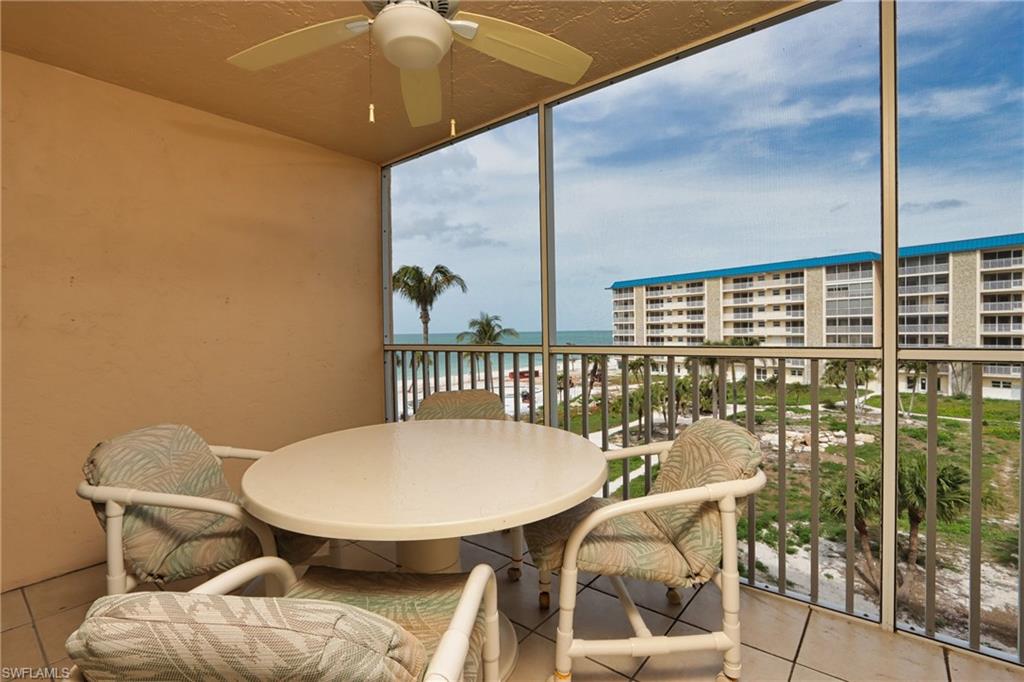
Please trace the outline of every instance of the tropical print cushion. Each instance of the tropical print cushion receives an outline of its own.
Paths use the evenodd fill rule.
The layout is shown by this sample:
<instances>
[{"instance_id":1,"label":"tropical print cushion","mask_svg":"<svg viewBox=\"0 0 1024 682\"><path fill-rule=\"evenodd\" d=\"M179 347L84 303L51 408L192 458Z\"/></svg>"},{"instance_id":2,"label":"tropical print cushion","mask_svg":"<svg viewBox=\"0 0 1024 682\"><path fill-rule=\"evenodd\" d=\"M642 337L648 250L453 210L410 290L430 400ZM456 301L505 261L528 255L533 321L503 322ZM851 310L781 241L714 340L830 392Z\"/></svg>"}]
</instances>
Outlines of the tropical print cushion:
<instances>
[{"instance_id":1,"label":"tropical print cushion","mask_svg":"<svg viewBox=\"0 0 1024 682\"><path fill-rule=\"evenodd\" d=\"M651 494L694 488L713 483L747 478L755 474L762 458L758 440L746 429L732 422L707 418L698 421L683 431L667 453L661 457L659 474L652 487ZM722 538L721 517L716 503L711 501L677 506L648 512L651 521L659 527L679 550L689 565L691 573L699 583L710 579L720 564L722 553Z\"/></svg>"},{"instance_id":2,"label":"tropical print cushion","mask_svg":"<svg viewBox=\"0 0 1024 682\"><path fill-rule=\"evenodd\" d=\"M421 403L415 415L415 420L456 419L483 419L500 420L507 419L503 402L497 395L486 390L476 389L435 393L425 398Z\"/></svg>"},{"instance_id":3,"label":"tropical print cushion","mask_svg":"<svg viewBox=\"0 0 1024 682\"><path fill-rule=\"evenodd\" d=\"M102 597L91 606L82 625L68 639L65 646L70 657L89 681L147 680L304 680L343 680L355 682L415 682L421 679L428 661L424 647L410 633L379 615L341 604L307 600L204 595L166 592L146 592Z\"/></svg>"},{"instance_id":4,"label":"tropical print cushion","mask_svg":"<svg viewBox=\"0 0 1024 682\"><path fill-rule=\"evenodd\" d=\"M313 565L286 595L290 598L325 600L344 603L378 614L399 625L423 643L428 657L433 655L453 616L469 574L420 574L389 572L381 573L345 570ZM482 682L482 649L485 636L483 614L481 609L472 634L463 675L463 682Z\"/></svg>"},{"instance_id":5,"label":"tropical print cushion","mask_svg":"<svg viewBox=\"0 0 1024 682\"><path fill-rule=\"evenodd\" d=\"M616 517L596 527L581 544L578 560L579 569L606 575L620 575L658 582L677 587L706 582L720 565L722 553L721 517L716 502L704 502ZM747 478L755 474L762 457L757 439L743 428L731 422L709 418L700 420L683 431L660 461L660 470L651 494L694 488L713 483ZM564 547L573 528L590 513L616 500L592 498L568 511L525 527L525 536L532 556L540 569L557 570L561 567Z\"/></svg>"},{"instance_id":6,"label":"tropical print cushion","mask_svg":"<svg viewBox=\"0 0 1024 682\"><path fill-rule=\"evenodd\" d=\"M643 512L616 517L596 527L584 540L580 548L577 565L580 570L606 575L620 575L682 587L692 583L689 565L664 533ZM555 571L561 569L565 544L573 528L589 514L616 501L611 499L590 498L575 507L553 517L525 526L524 533L531 554L539 569Z\"/></svg>"},{"instance_id":7,"label":"tropical print cushion","mask_svg":"<svg viewBox=\"0 0 1024 682\"><path fill-rule=\"evenodd\" d=\"M128 506L125 511L122 537L126 566L139 581L162 583L225 570L262 554L257 538L238 521L218 514L151 506ZM188 426L167 424L142 428L98 444L88 456L83 471L89 484L186 495L239 503L239 499L227 484L220 461L201 437ZM322 540L275 530L281 556L294 563L304 561L323 544ZM100 522L105 526L104 504L93 504Z\"/></svg>"}]
</instances>

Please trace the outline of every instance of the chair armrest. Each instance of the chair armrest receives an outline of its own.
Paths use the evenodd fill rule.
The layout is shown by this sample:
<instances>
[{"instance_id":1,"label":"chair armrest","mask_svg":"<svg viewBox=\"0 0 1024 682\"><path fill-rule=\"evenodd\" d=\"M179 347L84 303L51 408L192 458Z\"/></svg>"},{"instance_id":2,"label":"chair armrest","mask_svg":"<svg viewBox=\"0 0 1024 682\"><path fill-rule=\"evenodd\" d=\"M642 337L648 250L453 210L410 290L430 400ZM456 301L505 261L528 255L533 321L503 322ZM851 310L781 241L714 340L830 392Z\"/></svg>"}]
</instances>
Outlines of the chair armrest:
<instances>
[{"instance_id":1,"label":"chair armrest","mask_svg":"<svg viewBox=\"0 0 1024 682\"><path fill-rule=\"evenodd\" d=\"M607 461L613 461L638 456L660 455L668 451L672 446L672 441L664 441L625 448L617 450L611 450L604 453Z\"/></svg>"},{"instance_id":2,"label":"chair armrest","mask_svg":"<svg viewBox=\"0 0 1024 682\"><path fill-rule=\"evenodd\" d=\"M469 646L469 642L481 604L484 610L486 632L483 655L484 672L482 679L486 681L498 680L499 640L500 636L498 619L496 578L493 570L488 564L478 564L471 572L452 618L428 666L423 682L457 682L461 681Z\"/></svg>"},{"instance_id":3,"label":"chair armrest","mask_svg":"<svg viewBox=\"0 0 1024 682\"><path fill-rule=\"evenodd\" d=\"M270 453L266 451L233 447L229 446L210 445L210 450L215 456L221 459L228 459L226 458L236 459L257 460Z\"/></svg>"},{"instance_id":4,"label":"chair armrest","mask_svg":"<svg viewBox=\"0 0 1024 682\"><path fill-rule=\"evenodd\" d=\"M197 586L188 592L196 594L224 595L245 585L257 577L267 576L276 579L282 595L286 593L297 581L293 568L283 559L276 557L261 557L244 562Z\"/></svg>"},{"instance_id":5,"label":"chair armrest","mask_svg":"<svg viewBox=\"0 0 1024 682\"><path fill-rule=\"evenodd\" d=\"M742 497L756 492L763 488L767 479L763 471L758 469L753 477L709 484L701 487L655 494L607 505L594 511L577 524L571 533L565 547L563 558L563 570L575 574L578 551L585 537L597 526L613 518L628 514L698 502L713 501ZM567 579L563 574L563 581Z\"/></svg>"},{"instance_id":6,"label":"chair armrest","mask_svg":"<svg viewBox=\"0 0 1024 682\"><path fill-rule=\"evenodd\" d=\"M136 505L164 507L220 514L237 520L254 533L258 538L263 554L267 556L276 556L276 543L270 527L244 510L240 505L226 501L186 495L162 493L110 486L94 486L83 480L78 486L76 491L79 497L98 503L116 503L125 507Z\"/></svg>"}]
</instances>

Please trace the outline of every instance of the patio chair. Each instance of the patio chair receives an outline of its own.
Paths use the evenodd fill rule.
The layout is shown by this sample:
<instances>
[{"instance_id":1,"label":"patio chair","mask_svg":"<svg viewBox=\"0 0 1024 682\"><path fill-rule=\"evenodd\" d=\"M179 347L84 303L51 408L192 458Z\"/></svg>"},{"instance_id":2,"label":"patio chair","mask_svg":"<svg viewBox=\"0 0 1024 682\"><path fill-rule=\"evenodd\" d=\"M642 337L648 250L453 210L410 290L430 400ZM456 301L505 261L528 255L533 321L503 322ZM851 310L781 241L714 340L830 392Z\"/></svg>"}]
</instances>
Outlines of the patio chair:
<instances>
[{"instance_id":1,"label":"patio chair","mask_svg":"<svg viewBox=\"0 0 1024 682\"><path fill-rule=\"evenodd\" d=\"M166 424L142 428L101 443L92 450L83 468L85 479L77 488L77 495L91 502L107 537L107 594L125 593L141 583L164 584L186 578L221 572L258 556L281 556L292 563L301 563L316 553L325 541L273 528L246 513L224 477L222 458L259 459L263 451L209 445L188 426Z\"/></svg>"},{"instance_id":2,"label":"patio chair","mask_svg":"<svg viewBox=\"0 0 1024 682\"><path fill-rule=\"evenodd\" d=\"M147 592L101 597L90 608L83 623L68 639L65 646L73 664L73 680L169 680L192 679L302 680L346 680L368 682L499 682L499 635L496 582L492 568L482 563L469 573L436 575L361 572L314 566L299 580L287 561L263 556L235 567L186 593ZM284 590L281 597L223 596L259 576L273 577Z\"/></svg>"},{"instance_id":3,"label":"patio chair","mask_svg":"<svg viewBox=\"0 0 1024 682\"><path fill-rule=\"evenodd\" d=\"M703 419L683 431L674 443L655 443L606 453L609 461L640 455L659 454L660 470L649 495L625 501L593 498L557 516L526 526L524 535L540 573L541 606L548 607L552 570L560 570L560 600L554 681L571 680L572 658L604 654L627 654L638 657L696 650L724 651L724 676L738 680L740 673L739 575L737 561L736 513L737 499L759 491L767 480L759 468L761 453L757 438L735 423L714 419ZM622 581L622 577L665 583L670 590L714 580L722 592L723 630L699 635L653 637ZM636 636L621 640L575 640L573 626L577 576L580 570L606 575L616 591Z\"/></svg>"},{"instance_id":4,"label":"patio chair","mask_svg":"<svg viewBox=\"0 0 1024 682\"><path fill-rule=\"evenodd\" d=\"M474 389L446 392L437 392L423 399L413 419L418 421L440 419L479 419L502 420L508 419L503 402L498 396L487 390ZM522 527L517 527L510 530L513 542L512 555L512 565L508 568L507 575L513 582L519 580L522 570L523 555L525 544Z\"/></svg>"}]
</instances>

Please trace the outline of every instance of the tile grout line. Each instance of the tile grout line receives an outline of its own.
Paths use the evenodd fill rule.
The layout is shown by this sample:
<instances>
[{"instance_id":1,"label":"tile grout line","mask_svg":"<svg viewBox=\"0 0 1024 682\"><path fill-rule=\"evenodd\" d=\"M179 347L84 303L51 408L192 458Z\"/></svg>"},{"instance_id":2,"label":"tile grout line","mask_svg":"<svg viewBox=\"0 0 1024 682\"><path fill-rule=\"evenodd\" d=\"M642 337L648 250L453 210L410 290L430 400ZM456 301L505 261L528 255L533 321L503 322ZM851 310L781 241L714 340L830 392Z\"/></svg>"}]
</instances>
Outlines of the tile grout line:
<instances>
[{"instance_id":1,"label":"tile grout line","mask_svg":"<svg viewBox=\"0 0 1024 682\"><path fill-rule=\"evenodd\" d=\"M808 607L806 618L796 650L793 656L791 669L788 680L792 680L797 662L808 627L811 616L811 612Z\"/></svg>"},{"instance_id":2,"label":"tile grout line","mask_svg":"<svg viewBox=\"0 0 1024 682\"><path fill-rule=\"evenodd\" d=\"M18 588L30 617L30 624L38 649L40 655L46 666L50 666L47 653L43 645L36 623L36 618L33 610L30 604L24 588Z\"/></svg>"}]
</instances>

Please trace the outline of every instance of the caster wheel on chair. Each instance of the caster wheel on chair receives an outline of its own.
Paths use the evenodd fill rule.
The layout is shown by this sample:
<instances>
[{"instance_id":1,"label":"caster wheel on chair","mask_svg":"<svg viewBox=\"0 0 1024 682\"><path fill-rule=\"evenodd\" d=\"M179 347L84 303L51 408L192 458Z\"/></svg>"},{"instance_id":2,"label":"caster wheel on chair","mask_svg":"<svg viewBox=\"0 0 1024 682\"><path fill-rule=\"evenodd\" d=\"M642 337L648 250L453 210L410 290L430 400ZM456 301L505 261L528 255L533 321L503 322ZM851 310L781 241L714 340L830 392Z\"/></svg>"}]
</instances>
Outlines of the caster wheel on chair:
<instances>
[{"instance_id":1,"label":"caster wheel on chair","mask_svg":"<svg viewBox=\"0 0 1024 682\"><path fill-rule=\"evenodd\" d=\"M670 605L675 606L679 606L683 603L680 595L676 589L671 588L667 590L666 596L668 601Z\"/></svg>"},{"instance_id":2,"label":"caster wheel on chair","mask_svg":"<svg viewBox=\"0 0 1024 682\"><path fill-rule=\"evenodd\" d=\"M539 593L539 604L541 609L546 610L550 609L550 594L545 592Z\"/></svg>"},{"instance_id":3,"label":"caster wheel on chair","mask_svg":"<svg viewBox=\"0 0 1024 682\"><path fill-rule=\"evenodd\" d=\"M508 568L507 573L508 577L512 582L516 582L520 579L521 575L521 568L514 566Z\"/></svg>"}]
</instances>

